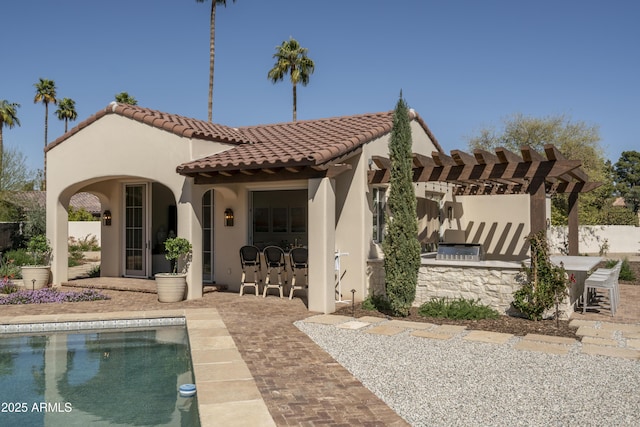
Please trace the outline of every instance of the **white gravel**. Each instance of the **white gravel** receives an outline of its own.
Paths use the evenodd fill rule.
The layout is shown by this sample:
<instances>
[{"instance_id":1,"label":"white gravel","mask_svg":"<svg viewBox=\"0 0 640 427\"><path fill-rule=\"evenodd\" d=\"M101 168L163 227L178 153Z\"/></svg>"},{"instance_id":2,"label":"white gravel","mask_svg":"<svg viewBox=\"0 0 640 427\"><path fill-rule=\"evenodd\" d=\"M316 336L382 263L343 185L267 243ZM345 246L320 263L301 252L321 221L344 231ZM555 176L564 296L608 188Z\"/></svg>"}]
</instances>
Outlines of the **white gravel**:
<instances>
[{"instance_id":1,"label":"white gravel","mask_svg":"<svg viewBox=\"0 0 640 427\"><path fill-rule=\"evenodd\" d=\"M518 337L503 345L465 341L459 336L445 341L414 337L405 332L395 336L384 336L366 333L364 329L356 330L341 329L334 326L301 322L295 325L327 352L409 423L415 426L640 426L640 361L581 354L575 349L567 355L554 355L512 349Z\"/></svg>"}]
</instances>

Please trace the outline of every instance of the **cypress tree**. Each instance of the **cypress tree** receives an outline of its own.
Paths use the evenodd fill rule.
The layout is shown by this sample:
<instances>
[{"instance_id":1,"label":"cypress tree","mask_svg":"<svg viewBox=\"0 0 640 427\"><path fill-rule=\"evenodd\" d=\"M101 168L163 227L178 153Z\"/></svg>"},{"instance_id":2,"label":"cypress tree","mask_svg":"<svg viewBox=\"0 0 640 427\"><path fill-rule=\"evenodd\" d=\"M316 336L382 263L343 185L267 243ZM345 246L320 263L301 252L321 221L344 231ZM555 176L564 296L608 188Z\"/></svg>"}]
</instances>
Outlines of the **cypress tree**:
<instances>
[{"instance_id":1,"label":"cypress tree","mask_svg":"<svg viewBox=\"0 0 640 427\"><path fill-rule=\"evenodd\" d=\"M386 291L392 313L397 316L408 316L410 308L415 298L418 271L420 264L420 247L417 237L416 197L412 181L412 140L408 108L400 93L400 98L395 108L389 146L391 166L390 177L390 191L388 201L387 223L388 227L383 242Z\"/></svg>"}]
</instances>

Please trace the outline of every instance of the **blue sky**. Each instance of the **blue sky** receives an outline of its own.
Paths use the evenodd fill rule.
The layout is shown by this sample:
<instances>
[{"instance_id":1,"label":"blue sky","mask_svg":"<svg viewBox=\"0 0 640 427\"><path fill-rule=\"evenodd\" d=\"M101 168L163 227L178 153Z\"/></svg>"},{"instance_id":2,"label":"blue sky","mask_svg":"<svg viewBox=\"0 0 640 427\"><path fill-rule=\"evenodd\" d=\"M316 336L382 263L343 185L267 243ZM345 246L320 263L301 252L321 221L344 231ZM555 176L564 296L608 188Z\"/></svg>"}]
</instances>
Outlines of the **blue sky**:
<instances>
[{"instance_id":1,"label":"blue sky","mask_svg":"<svg viewBox=\"0 0 640 427\"><path fill-rule=\"evenodd\" d=\"M304 0L230 0L227 8L218 8L216 27L216 57L213 122L237 126L291 121L292 109L291 84L287 81L273 85L267 78L276 46L291 36L307 48L317 67L308 86L298 89L298 120L392 110L401 90L408 104L421 115L445 150L467 149L467 139L483 127L499 126L503 118L516 113L539 117L561 114L599 128L605 153L614 163L624 150L640 150L640 51L640 1L547 0L529 1L499 0L395 0L331 0L320 2ZM26 155L29 169L42 168L44 139L44 105L32 103L39 77L55 80L58 97L74 98L79 118L70 128L110 104L115 94L126 90L144 107L201 119L207 117L209 5L190 0L115 0L105 1L69 0L9 1L3 5L1 22L4 42L0 70L0 98L22 104L18 112L22 127L4 128L4 146L16 147ZM62 134L65 126L54 116L55 106L50 106L49 143Z\"/></svg>"}]
</instances>

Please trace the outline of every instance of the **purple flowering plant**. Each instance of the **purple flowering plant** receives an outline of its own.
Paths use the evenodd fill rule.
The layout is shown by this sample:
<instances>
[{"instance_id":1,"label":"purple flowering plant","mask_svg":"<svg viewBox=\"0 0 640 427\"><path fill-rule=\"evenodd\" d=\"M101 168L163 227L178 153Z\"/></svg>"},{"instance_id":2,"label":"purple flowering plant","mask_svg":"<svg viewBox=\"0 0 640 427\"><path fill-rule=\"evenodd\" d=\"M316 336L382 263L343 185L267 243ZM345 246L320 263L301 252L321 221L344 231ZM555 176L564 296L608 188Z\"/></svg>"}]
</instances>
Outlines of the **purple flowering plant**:
<instances>
[{"instance_id":1,"label":"purple flowering plant","mask_svg":"<svg viewBox=\"0 0 640 427\"><path fill-rule=\"evenodd\" d=\"M11 305L34 304L53 303L76 302L104 300L110 299L109 297L94 289L85 289L81 291L59 291L54 288L44 288L36 290L19 290L8 278L4 278L0 283L0 305Z\"/></svg>"}]
</instances>

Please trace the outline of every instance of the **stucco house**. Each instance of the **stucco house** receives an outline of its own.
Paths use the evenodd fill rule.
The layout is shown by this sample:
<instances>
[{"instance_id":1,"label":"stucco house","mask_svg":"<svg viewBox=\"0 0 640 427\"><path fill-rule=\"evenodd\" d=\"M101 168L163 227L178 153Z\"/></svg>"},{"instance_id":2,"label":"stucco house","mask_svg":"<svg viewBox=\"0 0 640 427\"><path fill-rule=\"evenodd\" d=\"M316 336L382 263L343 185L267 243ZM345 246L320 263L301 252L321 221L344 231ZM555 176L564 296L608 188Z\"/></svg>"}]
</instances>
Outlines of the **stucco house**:
<instances>
[{"instance_id":1,"label":"stucco house","mask_svg":"<svg viewBox=\"0 0 640 427\"><path fill-rule=\"evenodd\" d=\"M304 246L309 250L308 310L327 313L335 310L337 300L361 299L384 289L380 244L383 237L389 173L388 147L394 112L386 112L236 128L114 102L47 146L47 233L53 248L52 279L55 285L67 280L68 205L75 194L85 192L98 196L103 214L101 230L101 276L110 277L152 278L155 273L169 271L161 243L172 233L190 240L194 249L188 276L188 299L201 298L204 284L213 283L238 291L242 275L238 250L244 245ZM589 183L579 161L565 159L554 146L546 146L544 155L523 146L520 155L501 148L494 154L475 149L473 155L454 149L448 157L421 117L411 109L410 118L419 239L425 253L419 278L416 305L438 295L474 298L505 311L518 284L513 280L527 254L526 235L548 228L549 194L561 192L569 194L569 253L577 254L577 202L579 193L592 190L598 183ZM449 243L460 246L452 256L430 257L426 253ZM470 256L465 245L471 246L478 256Z\"/></svg>"},{"instance_id":2,"label":"stucco house","mask_svg":"<svg viewBox=\"0 0 640 427\"><path fill-rule=\"evenodd\" d=\"M341 282L345 300L354 288L359 301L367 296L367 259L376 253L382 230L384 189L368 185L368 171L375 167L371 158L387 155L393 112L388 112L277 124L235 128L114 102L47 146L47 233L53 248L53 283L58 284L67 280L66 248L67 238L67 211L71 197L80 192L88 192L97 196L108 219L102 222L101 276L151 278L155 273L168 270L161 243L171 232L186 238L194 244L192 260L188 273L188 300L201 297L204 283L225 284L232 290L239 290L241 274L239 248L247 243L262 246L273 243L286 247L295 244L307 246L309 251L308 306L311 311L330 312L335 311L336 292L335 251L348 255L341 258ZM413 150L426 156L443 151L421 117L411 110ZM422 209L422 215L432 214L422 222L431 224L439 209ZM424 241L437 241L437 229L423 232Z\"/></svg>"}]
</instances>

